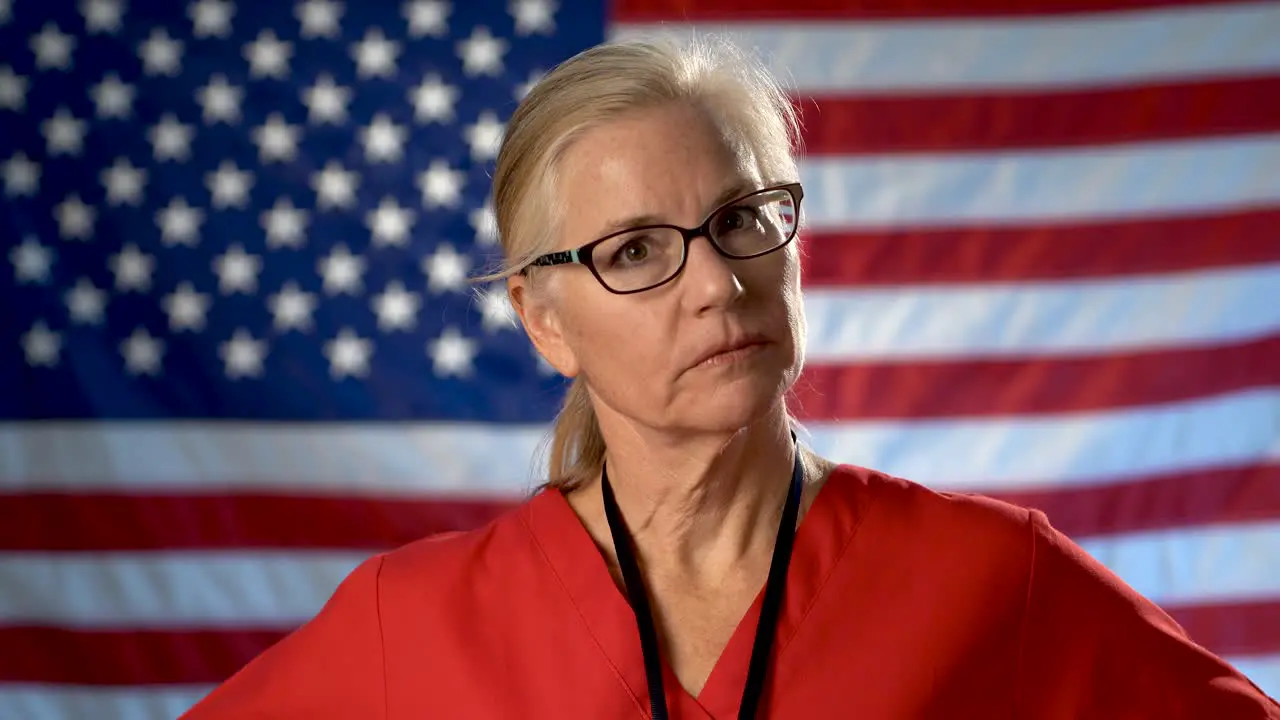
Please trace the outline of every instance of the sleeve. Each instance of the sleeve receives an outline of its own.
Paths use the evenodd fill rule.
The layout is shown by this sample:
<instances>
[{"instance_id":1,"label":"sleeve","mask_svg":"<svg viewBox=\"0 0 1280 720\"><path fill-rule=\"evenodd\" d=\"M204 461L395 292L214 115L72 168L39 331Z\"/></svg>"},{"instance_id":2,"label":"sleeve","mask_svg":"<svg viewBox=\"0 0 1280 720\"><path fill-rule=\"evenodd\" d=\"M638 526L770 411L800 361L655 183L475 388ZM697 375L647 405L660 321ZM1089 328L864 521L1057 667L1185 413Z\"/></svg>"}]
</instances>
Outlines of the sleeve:
<instances>
[{"instance_id":1,"label":"sleeve","mask_svg":"<svg viewBox=\"0 0 1280 720\"><path fill-rule=\"evenodd\" d=\"M1048 523L1042 512L1031 511L1032 561L1022 633L1017 696L1018 717L1049 720L1083 717L1242 720L1265 719L1280 720L1280 707L1240 672L1193 641L1173 619Z\"/></svg>"},{"instance_id":2,"label":"sleeve","mask_svg":"<svg viewBox=\"0 0 1280 720\"><path fill-rule=\"evenodd\" d=\"M243 667L182 716L183 720L261 720L281 718L355 717L374 719L386 717L385 681L382 632L379 608L379 576L383 558L377 555L361 564L346 577L316 616Z\"/></svg>"}]
</instances>

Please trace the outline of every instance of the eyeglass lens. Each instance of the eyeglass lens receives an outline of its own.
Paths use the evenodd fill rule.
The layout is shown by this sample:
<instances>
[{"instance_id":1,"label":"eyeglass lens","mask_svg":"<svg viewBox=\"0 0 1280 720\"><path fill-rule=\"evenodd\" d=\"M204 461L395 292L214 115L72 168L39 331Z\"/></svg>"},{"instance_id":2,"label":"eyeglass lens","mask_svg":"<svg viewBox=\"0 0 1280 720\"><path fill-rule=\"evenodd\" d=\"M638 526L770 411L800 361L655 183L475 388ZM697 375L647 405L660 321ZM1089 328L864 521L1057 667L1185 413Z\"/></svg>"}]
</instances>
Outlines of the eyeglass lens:
<instances>
[{"instance_id":1,"label":"eyeglass lens","mask_svg":"<svg viewBox=\"0 0 1280 720\"><path fill-rule=\"evenodd\" d=\"M612 237L592 248L591 261L602 282L615 291L631 292L661 284L678 272L683 262L686 245L682 232L673 228L644 228ZM708 221L710 238L724 254L736 258L749 258L775 250L788 242L796 230L797 214L793 197L786 189L759 192L718 210Z\"/></svg>"}]
</instances>

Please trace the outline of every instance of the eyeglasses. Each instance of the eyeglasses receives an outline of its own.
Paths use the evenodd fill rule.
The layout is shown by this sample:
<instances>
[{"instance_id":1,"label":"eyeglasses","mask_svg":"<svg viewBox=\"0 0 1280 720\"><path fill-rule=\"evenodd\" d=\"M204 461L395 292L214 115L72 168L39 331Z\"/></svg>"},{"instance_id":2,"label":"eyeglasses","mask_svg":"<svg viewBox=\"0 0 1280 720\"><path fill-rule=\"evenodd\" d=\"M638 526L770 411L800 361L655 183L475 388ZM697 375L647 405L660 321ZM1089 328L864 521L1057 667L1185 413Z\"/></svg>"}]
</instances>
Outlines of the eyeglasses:
<instances>
[{"instance_id":1,"label":"eyeglasses","mask_svg":"<svg viewBox=\"0 0 1280 720\"><path fill-rule=\"evenodd\" d=\"M796 235L803 190L799 182L758 190L726 203L715 210L697 228L685 228L674 225L650 225L622 230L573 249L545 254L532 261L529 266L551 266L575 263L585 265L606 289L616 294L630 294L652 289L671 281L682 271L686 263L689 245L695 238L705 236L720 255L732 259L750 259L771 253L786 246Z\"/></svg>"}]
</instances>

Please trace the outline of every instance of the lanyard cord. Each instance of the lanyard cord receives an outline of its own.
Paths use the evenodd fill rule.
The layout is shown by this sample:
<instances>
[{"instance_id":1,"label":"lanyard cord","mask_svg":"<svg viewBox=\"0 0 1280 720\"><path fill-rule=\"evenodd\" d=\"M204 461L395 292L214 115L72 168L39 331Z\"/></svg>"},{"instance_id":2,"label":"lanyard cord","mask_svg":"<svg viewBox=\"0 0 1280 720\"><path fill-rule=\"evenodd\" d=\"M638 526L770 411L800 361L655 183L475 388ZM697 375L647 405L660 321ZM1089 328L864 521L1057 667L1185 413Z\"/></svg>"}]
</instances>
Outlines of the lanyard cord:
<instances>
[{"instance_id":1,"label":"lanyard cord","mask_svg":"<svg viewBox=\"0 0 1280 720\"><path fill-rule=\"evenodd\" d=\"M779 527L753 647L739 713L740 720L753 720L762 695L790 561L803 484L803 471L797 446L791 483ZM669 720L663 683L663 675L656 628L629 534L623 522L606 471L602 467L602 491L605 511L627 592L635 615L641 643L653 720Z\"/></svg>"}]
</instances>

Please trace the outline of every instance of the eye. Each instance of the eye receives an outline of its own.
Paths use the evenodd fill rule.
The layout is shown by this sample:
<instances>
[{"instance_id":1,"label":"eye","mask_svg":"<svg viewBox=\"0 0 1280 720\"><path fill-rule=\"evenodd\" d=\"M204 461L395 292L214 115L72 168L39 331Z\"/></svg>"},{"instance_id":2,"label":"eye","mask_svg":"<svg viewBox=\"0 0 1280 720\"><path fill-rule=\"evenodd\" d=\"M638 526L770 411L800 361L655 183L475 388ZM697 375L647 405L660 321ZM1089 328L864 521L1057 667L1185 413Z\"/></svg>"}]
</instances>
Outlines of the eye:
<instances>
[{"instance_id":1,"label":"eye","mask_svg":"<svg viewBox=\"0 0 1280 720\"><path fill-rule=\"evenodd\" d=\"M719 235L753 229L758 225L758 208L747 206L738 206L723 210L715 221L713 230Z\"/></svg>"},{"instance_id":2,"label":"eye","mask_svg":"<svg viewBox=\"0 0 1280 720\"><path fill-rule=\"evenodd\" d=\"M650 253L650 242L648 237L639 237L630 239L613 253L610 259L611 264L634 264L642 262L648 258Z\"/></svg>"}]
</instances>

